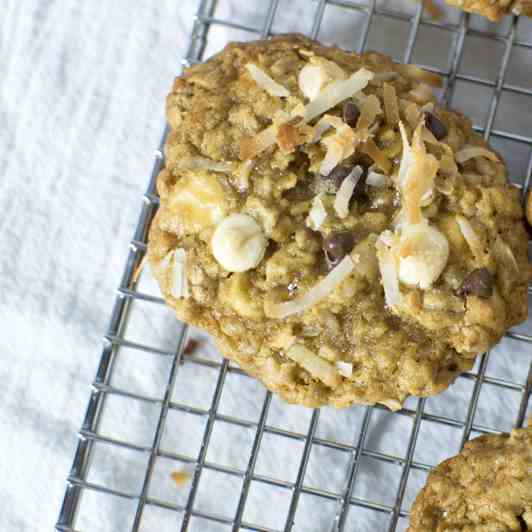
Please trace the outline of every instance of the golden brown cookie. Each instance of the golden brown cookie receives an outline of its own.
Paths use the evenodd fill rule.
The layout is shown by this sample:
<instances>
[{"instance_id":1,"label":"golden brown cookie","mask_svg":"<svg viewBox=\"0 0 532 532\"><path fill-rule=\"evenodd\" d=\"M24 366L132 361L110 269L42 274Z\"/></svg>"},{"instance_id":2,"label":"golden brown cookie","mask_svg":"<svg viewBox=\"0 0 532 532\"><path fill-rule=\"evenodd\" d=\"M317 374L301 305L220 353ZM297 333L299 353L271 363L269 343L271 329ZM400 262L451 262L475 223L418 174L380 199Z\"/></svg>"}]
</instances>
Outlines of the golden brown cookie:
<instances>
[{"instance_id":1,"label":"golden brown cookie","mask_svg":"<svg viewBox=\"0 0 532 532\"><path fill-rule=\"evenodd\" d=\"M532 227L532 188L528 193L527 197L526 206L526 217L530 226Z\"/></svg>"},{"instance_id":2,"label":"golden brown cookie","mask_svg":"<svg viewBox=\"0 0 532 532\"><path fill-rule=\"evenodd\" d=\"M166 105L171 130L165 146L166 165L157 182L161 205L150 230L149 261L165 298L180 319L204 329L214 337L222 353L288 401L313 406L382 403L397 410L408 395L428 396L443 391L458 374L472 366L475 356L497 342L507 328L527 317L526 289L527 237L517 190L507 182L505 167L499 156L472 129L467 119L436 104L428 83L438 83L440 79L413 66L397 65L378 53L357 54L323 46L296 34L265 41L230 44L224 51L176 79Z\"/></svg>"},{"instance_id":3,"label":"golden brown cookie","mask_svg":"<svg viewBox=\"0 0 532 532\"><path fill-rule=\"evenodd\" d=\"M417 497L411 511L409 532L519 532L532 530L532 428L513 430L510 434L482 436L467 443L462 451L456 456L443 462L429 475L426 485Z\"/></svg>"},{"instance_id":4,"label":"golden brown cookie","mask_svg":"<svg viewBox=\"0 0 532 532\"><path fill-rule=\"evenodd\" d=\"M532 0L446 0L447 3L468 12L481 15L494 22L499 21L505 15L510 14L532 16Z\"/></svg>"}]
</instances>

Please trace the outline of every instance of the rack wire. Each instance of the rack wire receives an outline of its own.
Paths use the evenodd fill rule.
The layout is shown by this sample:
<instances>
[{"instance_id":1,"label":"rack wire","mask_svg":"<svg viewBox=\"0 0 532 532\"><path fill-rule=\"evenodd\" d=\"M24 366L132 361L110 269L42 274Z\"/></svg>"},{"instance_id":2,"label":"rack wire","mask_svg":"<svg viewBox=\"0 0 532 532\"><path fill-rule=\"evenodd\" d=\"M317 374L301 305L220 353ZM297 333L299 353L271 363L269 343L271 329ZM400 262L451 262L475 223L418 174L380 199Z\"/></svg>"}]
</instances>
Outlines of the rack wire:
<instances>
[{"instance_id":1,"label":"rack wire","mask_svg":"<svg viewBox=\"0 0 532 532\"><path fill-rule=\"evenodd\" d=\"M245 419L237 413L220 413L222 397L232 374L247 378L239 368L226 360L184 352L189 328L181 323L173 333L173 349L168 349L130 339L128 324L133 304L164 306L163 299L139 289L135 274L146 252L147 231L159 204L154 181L164 163L162 150L167 129L160 144L115 301L100 361L83 422L56 529L62 532L76 532L86 493L128 501L127 509L120 514L121 530L164 530L160 515L151 526L146 516L158 509L171 518L168 530L251 530L264 532L301 530L298 510L304 497L333 504L330 516L314 523L319 531L370 530L405 530L412 489L417 488L438 460L418 458L424 422L459 434L459 448L473 435L498 432L523 425L528 412L532 385L532 322L508 332L504 340L519 356L521 373L491 371L490 352L482 356L473 371L461 375L453 387L464 410L443 411L427 406L433 399L410 399L401 411L391 414L382 406L353 408L356 421L349 429L353 437L347 442L319 430L332 414L328 409L310 411L306 429L279 427L272 418L273 409L281 409L288 418L302 415L279 405L269 391L252 397L256 403L257 419ZM512 131L497 120L501 102L510 93L522 98L528 127L532 126L532 81L520 83L507 78L515 54L532 54L532 30L524 32L517 17L510 18L503 27L473 23L476 18L462 13L453 20L433 20L424 15L421 3L407 13L375 0L307 0L314 14L308 36L319 39L327 9L341 9L361 17L355 50L365 49L375 20L408 23L409 30L400 60L412 62L420 32L444 31L451 37L446 66L427 64L421 65L445 77L441 100L452 105L459 83L467 83L479 90L491 90L486 120L474 127L496 145L517 147L525 156L523 180L514 180L524 196L530 186L532 171L532 138L527 131ZM223 0L200 0L183 66L200 62L207 47L210 28L220 27L229 32L246 32L251 39L271 36L282 0L249 1L262 15L258 23L224 18L216 12ZM162 393L157 397L116 385L112 380L118 355L127 349L167 363ZM107 404L111 397L124 399L127 411L134 400L156 410L149 443L141 444L108 435L102 430ZM133 492L91 479L90 472L103 458L96 445L108 449L120 449L142 457L140 490ZM295 479L287 480L271 472L262 473L256 468L267 438L280 438L280 447L294 441L301 448ZM209 448L218 422L228 428L252 434L243 464L236 466L209 459ZM157 478L156 470L160 459L187 466L192 471L189 485L179 503L152 495ZM307 475L315 448L337 453L345 458L341 470L342 479L335 489L309 485ZM201 405L175 399L180 374L188 365L214 373L212 392ZM170 417L176 413L196 417L204 422L190 453L184 453L163 445ZM470 38L499 45L501 52L493 78L466 72L462 67ZM287 505L276 527L261 523L261 511L248 516L252 488L259 484L280 493ZM221 474L237 483L224 482L220 497L233 498L235 508L229 515L204 509L197 504L203 477L209 473ZM358 489L371 482L363 460L371 460L380 466L394 466L396 481L386 503ZM408 428L402 431L403 451L381 450L372 435L378 417L389 420L406 420ZM498 392L511 394L509 419L502 423L490 417L490 403ZM100 525L96 519L90 526L117 532L117 525ZM175 437L188 440L190 435L178 433ZM410 487L414 475L421 477ZM488 386L492 393L483 393Z\"/></svg>"}]
</instances>

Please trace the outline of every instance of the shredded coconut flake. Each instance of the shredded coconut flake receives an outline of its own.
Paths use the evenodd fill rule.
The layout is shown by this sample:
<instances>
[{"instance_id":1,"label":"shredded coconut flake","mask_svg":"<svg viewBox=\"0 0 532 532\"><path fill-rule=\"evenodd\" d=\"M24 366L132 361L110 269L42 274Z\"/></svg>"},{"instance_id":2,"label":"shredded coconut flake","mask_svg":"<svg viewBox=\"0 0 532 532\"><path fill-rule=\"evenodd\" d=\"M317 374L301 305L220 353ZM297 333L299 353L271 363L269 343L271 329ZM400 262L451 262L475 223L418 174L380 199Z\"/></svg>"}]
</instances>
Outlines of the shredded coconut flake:
<instances>
[{"instance_id":1,"label":"shredded coconut flake","mask_svg":"<svg viewBox=\"0 0 532 532\"><path fill-rule=\"evenodd\" d=\"M425 70L415 65L411 64L396 64L395 67L399 72L410 79L421 83L425 83L431 86L435 87L439 87L443 86L443 78L439 75Z\"/></svg>"},{"instance_id":2,"label":"shredded coconut flake","mask_svg":"<svg viewBox=\"0 0 532 532\"><path fill-rule=\"evenodd\" d=\"M400 119L398 102L396 92L394 87L388 83L384 83L383 87L384 109L385 107L386 119L390 126L396 126Z\"/></svg>"},{"instance_id":3,"label":"shredded coconut flake","mask_svg":"<svg viewBox=\"0 0 532 532\"><path fill-rule=\"evenodd\" d=\"M496 154L483 147L471 146L467 146L456 152L455 157L456 161L461 164L467 161L472 158L479 157L483 157L488 159L494 162L499 162L499 159Z\"/></svg>"},{"instance_id":4,"label":"shredded coconut flake","mask_svg":"<svg viewBox=\"0 0 532 532\"><path fill-rule=\"evenodd\" d=\"M425 104L427 101L434 100L434 94L430 86L423 83L421 83L409 92L410 97L415 101L420 104Z\"/></svg>"},{"instance_id":5,"label":"shredded coconut flake","mask_svg":"<svg viewBox=\"0 0 532 532\"><path fill-rule=\"evenodd\" d=\"M470 222L464 217L458 214L455 219L458 225L463 236L475 257L481 257L483 254L483 245L481 240L476 233L473 228Z\"/></svg>"},{"instance_id":6,"label":"shredded coconut flake","mask_svg":"<svg viewBox=\"0 0 532 532\"><path fill-rule=\"evenodd\" d=\"M342 261L314 286L309 291L302 295L291 300L274 304L265 303L265 312L269 317L277 319L282 319L294 314L305 311L305 310L314 306L322 300L328 297L333 290L346 278L351 274L355 267L355 264L350 255L346 255Z\"/></svg>"},{"instance_id":7,"label":"shredded coconut flake","mask_svg":"<svg viewBox=\"0 0 532 532\"><path fill-rule=\"evenodd\" d=\"M314 100L305 106L304 122L308 122L321 115L331 108L348 98L352 97L356 93L366 87L368 83L373 77L374 73L362 68L345 80L338 80L331 83L324 88Z\"/></svg>"},{"instance_id":8,"label":"shredded coconut flake","mask_svg":"<svg viewBox=\"0 0 532 532\"><path fill-rule=\"evenodd\" d=\"M364 170L359 166L355 166L348 176L342 181L341 185L336 194L334 204L334 208L339 218L343 219L349 214L349 203L356 186L362 175Z\"/></svg>"},{"instance_id":9,"label":"shredded coconut flake","mask_svg":"<svg viewBox=\"0 0 532 532\"><path fill-rule=\"evenodd\" d=\"M332 126L331 122L327 119L328 115L324 115L326 116L321 117L314 127L314 133L310 143L315 143L319 141L324 133Z\"/></svg>"},{"instance_id":10,"label":"shredded coconut flake","mask_svg":"<svg viewBox=\"0 0 532 532\"><path fill-rule=\"evenodd\" d=\"M177 167L190 170L204 169L216 172L227 173L233 172L234 168L234 164L230 162L218 161L214 161L210 159L206 158L198 157L193 158L180 160Z\"/></svg>"},{"instance_id":11,"label":"shredded coconut flake","mask_svg":"<svg viewBox=\"0 0 532 532\"><path fill-rule=\"evenodd\" d=\"M369 171L366 180L366 184L370 186L378 188L383 187L387 184L389 179L386 175L373 171Z\"/></svg>"},{"instance_id":12,"label":"shredded coconut flake","mask_svg":"<svg viewBox=\"0 0 532 532\"><path fill-rule=\"evenodd\" d=\"M406 218L407 222L411 224L417 224L421 222L422 218L421 208L423 199L431 196L434 186L434 178L439 168L439 164L436 158L432 155L427 153L425 146L422 139L422 132L424 127L423 122L420 122L413 135L412 146L409 145L407 134L402 122L399 122L399 126L403 145L403 154L400 166L398 179L399 187L401 191Z\"/></svg>"},{"instance_id":13,"label":"shredded coconut flake","mask_svg":"<svg viewBox=\"0 0 532 532\"><path fill-rule=\"evenodd\" d=\"M240 146L240 158L243 160L253 159L265 150L276 143L277 134L278 128L280 124L272 124L254 137L247 137L242 140Z\"/></svg>"},{"instance_id":14,"label":"shredded coconut flake","mask_svg":"<svg viewBox=\"0 0 532 532\"><path fill-rule=\"evenodd\" d=\"M322 200L322 193L314 197L313 203L306 220L306 225L313 230L316 231L321 227L327 216L327 212L324 207Z\"/></svg>"},{"instance_id":15,"label":"shredded coconut flake","mask_svg":"<svg viewBox=\"0 0 532 532\"><path fill-rule=\"evenodd\" d=\"M374 161L375 165L385 172L390 172L392 164L389 158L378 147L375 143L372 138L367 138L365 142L361 145L361 151L366 154Z\"/></svg>"},{"instance_id":16,"label":"shredded coconut flake","mask_svg":"<svg viewBox=\"0 0 532 532\"><path fill-rule=\"evenodd\" d=\"M353 372L353 364L348 362L341 361L337 361L336 360L335 365L339 373L343 376L347 378L351 376Z\"/></svg>"},{"instance_id":17,"label":"shredded coconut flake","mask_svg":"<svg viewBox=\"0 0 532 532\"><path fill-rule=\"evenodd\" d=\"M503 239L499 236L495 239L494 248L494 253L497 261L501 263L505 266L514 269L514 271L519 272L519 266L515 257L509 245L503 241Z\"/></svg>"},{"instance_id":18,"label":"shredded coconut flake","mask_svg":"<svg viewBox=\"0 0 532 532\"><path fill-rule=\"evenodd\" d=\"M382 113L382 110L379 98L373 94L368 96L364 95L363 93L359 93L355 98L360 109L360 116L356 125L357 130L365 130L369 128L373 125L377 116Z\"/></svg>"},{"instance_id":19,"label":"shredded coconut flake","mask_svg":"<svg viewBox=\"0 0 532 532\"><path fill-rule=\"evenodd\" d=\"M287 357L299 364L314 377L318 379L328 386L333 387L337 386L340 382L341 378L334 365L321 358L312 351L301 344L296 344L286 351Z\"/></svg>"},{"instance_id":20,"label":"shredded coconut flake","mask_svg":"<svg viewBox=\"0 0 532 532\"><path fill-rule=\"evenodd\" d=\"M290 96L290 92L284 87L275 81L267 74L261 69L254 64L250 63L245 66L251 76L258 85L272 96L277 97L286 97Z\"/></svg>"},{"instance_id":21,"label":"shredded coconut flake","mask_svg":"<svg viewBox=\"0 0 532 532\"><path fill-rule=\"evenodd\" d=\"M245 161L240 165L238 175L238 189L240 192L244 192L248 189L249 185L249 176L253 167L254 162L252 159Z\"/></svg>"},{"instance_id":22,"label":"shredded coconut flake","mask_svg":"<svg viewBox=\"0 0 532 532\"><path fill-rule=\"evenodd\" d=\"M189 297L188 282L186 268L186 251L182 248L177 248L174 253L174 258L170 289L171 294L177 299Z\"/></svg>"},{"instance_id":23,"label":"shredded coconut flake","mask_svg":"<svg viewBox=\"0 0 532 532\"><path fill-rule=\"evenodd\" d=\"M378 263L384 290L385 300L387 306L392 307L399 304L401 298L396 259L389 245L394 239L393 234L389 231L384 231L380 236L376 243Z\"/></svg>"},{"instance_id":24,"label":"shredded coconut flake","mask_svg":"<svg viewBox=\"0 0 532 532\"><path fill-rule=\"evenodd\" d=\"M326 147L327 152L320 166L320 174L327 175L342 161L354 153L355 149L359 142L358 136L353 129L346 125L340 118L326 114L323 119L336 129L336 134L328 136L322 140L322 144Z\"/></svg>"}]
</instances>

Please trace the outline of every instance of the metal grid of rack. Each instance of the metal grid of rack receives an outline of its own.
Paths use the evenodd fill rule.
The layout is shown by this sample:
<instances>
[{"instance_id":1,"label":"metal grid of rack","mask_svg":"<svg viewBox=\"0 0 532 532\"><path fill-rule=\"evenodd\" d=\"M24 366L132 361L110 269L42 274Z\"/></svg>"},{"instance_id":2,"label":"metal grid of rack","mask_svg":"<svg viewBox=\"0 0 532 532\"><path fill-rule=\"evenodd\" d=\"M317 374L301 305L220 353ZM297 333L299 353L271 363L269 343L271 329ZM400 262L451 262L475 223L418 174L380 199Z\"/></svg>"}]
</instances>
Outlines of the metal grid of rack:
<instances>
[{"instance_id":1,"label":"metal grid of rack","mask_svg":"<svg viewBox=\"0 0 532 532\"><path fill-rule=\"evenodd\" d=\"M334 510L326 527L321 523L317 530L354 530L352 517L360 509L380 516L379 524L356 530L403 530L407 523L409 502L405 496L410 477L417 471L425 475L435 464L417 458L416 451L422 423L427 422L459 431L460 448L473 434L499 432L502 428L489 421L489 412L478 421L479 404L483 401L482 386L512 393L514 408L510 426L522 426L528 413L532 382L532 322L508 333L507 337L519 351L526 373L517 379L490 372L490 353L483 355L473 370L459 377L456 385L466 382L461 400L467 405L462 415L427 410L427 399L411 399L401 411L391 414L383 407L360 407L351 443L320 435L318 426L329 413L326 409L310 411L306 430L282 428L269 421L274 397L268 392L263 394L257 407L257 419L251 420L219 412L219 406L227 379L234 374L247 378L238 368L227 361L184 352L189 329L179 323L173 349L169 350L128 339L128 322L132 303L164 305L163 299L139 290L135 274L146 251L147 230L158 205L154 181L164 163L162 149L165 132L156 159L106 334L101 359L93 385L56 529L63 532L77 532L77 520L86 492L127 500L129 515L124 530L160 530L145 523L148 509L161 509L175 517L175 529L183 530L224 530L287 531L298 530L297 511L302 497L309 496L332 503ZM470 15L461 14L454 23L425 17L421 3L407 15L375 0L309 0L314 16L308 36L319 39L326 10L332 7L359 14L363 21L358 37L357 52L366 47L372 21L375 17L407 24L409 28L401 61L411 62L419 31L445 30L451 37L446 66L422 65L444 76L445 84L441 99L452 104L457 82L467 82L491 91L489 107L484 123L476 126L486 139L517 143L527 154L525 178L515 184L522 188L523 198L530 185L532 170L532 136L496 126L500 101L508 92L528 99L528 110L532 109L532 86L508 82L507 73L514 49L532 55L532 42L523 37L517 16L502 30L472 28ZM183 66L201 61L206 47L210 28L217 27L249 33L250 38L265 38L272 35L280 0L256 1L263 14L258 25L217 16L217 7L224 0L200 0ZM117 353L124 348L168 360L168 370L161 395L155 398L117 386L112 380ZM151 431L151 442L143 445L103 434L100 430L109 396L148 404L156 409L156 420ZM90 469L101 456L94 451L97 444L126 450L144 457L140 490L134 493L90 480ZM299 466L292 481L257 471L257 460L268 436L275 436L285 442L294 441L300 444ZM239 467L225 465L209 459L209 446L217 422L252 434L244 463ZM214 471L239 480L233 494L235 509L230 516L198 508L196 504L202 475ZM157 461L162 458L188 465L191 471L190 483L181 504L151 495ZM344 455L341 487L332 490L310 486L305 480L314 447L334 450ZM190 405L173 399L180 371L188 364L216 372L207 406ZM176 411L203 419L202 429L196 439L195 455L165 450L162 444L168 419ZM287 505L279 525L271 526L250 520L245 513L253 484L262 484L280 492ZM469 37L498 43L501 48L497 71L492 79L462 72L461 65ZM397 466L393 497L385 503L357 494L357 487L367 481L361 465L364 459ZM408 420L408 429L403 434L405 445L403 452L386 452L372 445L372 420L382 414ZM230 482L223 489L232 490Z\"/></svg>"}]
</instances>

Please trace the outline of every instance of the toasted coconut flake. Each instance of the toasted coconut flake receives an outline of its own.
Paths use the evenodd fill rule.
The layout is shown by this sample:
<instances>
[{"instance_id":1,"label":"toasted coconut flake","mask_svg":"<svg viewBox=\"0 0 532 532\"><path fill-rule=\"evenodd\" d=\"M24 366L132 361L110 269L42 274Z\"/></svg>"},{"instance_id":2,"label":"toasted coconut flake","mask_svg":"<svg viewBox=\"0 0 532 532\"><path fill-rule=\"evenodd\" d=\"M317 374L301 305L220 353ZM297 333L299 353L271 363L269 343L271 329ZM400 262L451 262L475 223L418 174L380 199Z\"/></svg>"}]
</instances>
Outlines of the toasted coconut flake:
<instances>
[{"instance_id":1,"label":"toasted coconut flake","mask_svg":"<svg viewBox=\"0 0 532 532\"><path fill-rule=\"evenodd\" d=\"M316 305L322 300L327 298L339 284L351 274L355 267L355 264L350 255L346 255L342 261L314 286L307 292L291 300L279 303L265 303L265 312L267 316L277 319L282 319L294 314L302 312Z\"/></svg>"},{"instance_id":2,"label":"toasted coconut flake","mask_svg":"<svg viewBox=\"0 0 532 532\"><path fill-rule=\"evenodd\" d=\"M295 149L301 142L301 135L297 126L298 125L291 122L287 122L287 123L280 125L277 132L277 143L281 149L284 153L289 153L295 150Z\"/></svg>"},{"instance_id":3,"label":"toasted coconut flake","mask_svg":"<svg viewBox=\"0 0 532 532\"><path fill-rule=\"evenodd\" d=\"M420 104L424 104L428 102L433 101L435 98L434 94L430 86L425 84L421 83L409 92L410 97L416 102Z\"/></svg>"},{"instance_id":4,"label":"toasted coconut flake","mask_svg":"<svg viewBox=\"0 0 532 532\"><path fill-rule=\"evenodd\" d=\"M495 239L494 248L494 254L496 259L498 263L502 264L504 267L513 269L515 272L519 272L519 266L515 257L509 245L499 236Z\"/></svg>"},{"instance_id":5,"label":"toasted coconut flake","mask_svg":"<svg viewBox=\"0 0 532 532\"><path fill-rule=\"evenodd\" d=\"M321 227L327 216L327 212L323 204L322 200L323 194L318 194L314 199L306 220L306 225L313 230L316 231Z\"/></svg>"},{"instance_id":6,"label":"toasted coconut flake","mask_svg":"<svg viewBox=\"0 0 532 532\"><path fill-rule=\"evenodd\" d=\"M320 174L327 175L339 164L348 157L353 154L359 142L359 136L355 133L353 129L346 125L340 118L329 115L325 115L324 119L327 119L332 126L336 128L336 134L328 136L322 140L322 144L326 147L327 151L325 156L320 166Z\"/></svg>"},{"instance_id":7,"label":"toasted coconut flake","mask_svg":"<svg viewBox=\"0 0 532 532\"><path fill-rule=\"evenodd\" d=\"M238 176L238 188L239 192L245 192L249 187L249 177L254 164L254 161L252 159L242 162L239 167Z\"/></svg>"},{"instance_id":8,"label":"toasted coconut flake","mask_svg":"<svg viewBox=\"0 0 532 532\"><path fill-rule=\"evenodd\" d=\"M370 80L373 78L374 73L362 68L345 80L338 80L331 83L325 87L315 99L305 106L304 122L308 122L319 116L346 99L351 97L359 91L365 88Z\"/></svg>"},{"instance_id":9,"label":"toasted coconut flake","mask_svg":"<svg viewBox=\"0 0 532 532\"><path fill-rule=\"evenodd\" d=\"M215 161L207 158L199 157L195 157L190 159L183 159L179 161L177 166L181 169L192 170L197 170L202 169L216 172L227 173L231 173L234 169L234 164L230 162L219 161Z\"/></svg>"},{"instance_id":10,"label":"toasted coconut flake","mask_svg":"<svg viewBox=\"0 0 532 532\"><path fill-rule=\"evenodd\" d=\"M403 145L403 154L399 171L398 181L402 196L406 217L406 221L411 224L419 224L422 219L422 199L430 196L434 187L434 178L438 170L439 166L438 162L435 157L427 153L425 146L421 137L423 128L423 122L420 122L413 135L412 148L409 144L407 134L402 122L399 122L399 126Z\"/></svg>"},{"instance_id":11,"label":"toasted coconut flake","mask_svg":"<svg viewBox=\"0 0 532 532\"><path fill-rule=\"evenodd\" d=\"M250 63L245 66L251 76L258 85L270 95L276 97L286 97L290 96L290 92L284 87L275 81L267 74L261 69L254 64Z\"/></svg>"},{"instance_id":12,"label":"toasted coconut flake","mask_svg":"<svg viewBox=\"0 0 532 532\"><path fill-rule=\"evenodd\" d=\"M484 255L483 250L484 247L482 241L476 233L468 219L461 215L457 215L455 219L458 225L463 236L470 248L474 256L478 258Z\"/></svg>"},{"instance_id":13,"label":"toasted coconut flake","mask_svg":"<svg viewBox=\"0 0 532 532\"><path fill-rule=\"evenodd\" d=\"M332 125L328 118L329 115L323 115L314 127L314 133L309 143L315 143L320 140L322 136L326 131L332 127Z\"/></svg>"},{"instance_id":14,"label":"toasted coconut flake","mask_svg":"<svg viewBox=\"0 0 532 532\"><path fill-rule=\"evenodd\" d=\"M335 361L335 365L338 371L342 376L347 378L351 376L353 372L353 364L349 362L339 361Z\"/></svg>"},{"instance_id":15,"label":"toasted coconut flake","mask_svg":"<svg viewBox=\"0 0 532 532\"><path fill-rule=\"evenodd\" d=\"M412 64L396 64L395 67L401 74L415 81L420 83L424 83L433 87L443 87L443 79L440 75L430 72Z\"/></svg>"},{"instance_id":16,"label":"toasted coconut flake","mask_svg":"<svg viewBox=\"0 0 532 532\"><path fill-rule=\"evenodd\" d=\"M421 110L419 106L414 102L407 101L409 102L404 105L404 109L403 111L407 121L409 125L412 129L416 129L415 128L419 122L421 114ZM401 103L405 103L405 100L402 100Z\"/></svg>"},{"instance_id":17,"label":"toasted coconut flake","mask_svg":"<svg viewBox=\"0 0 532 532\"><path fill-rule=\"evenodd\" d=\"M472 158L479 157L483 157L488 159L494 162L499 162L499 159L496 154L489 150L485 148L477 146L466 146L454 154L457 162L461 164L467 161Z\"/></svg>"},{"instance_id":18,"label":"toasted coconut flake","mask_svg":"<svg viewBox=\"0 0 532 532\"><path fill-rule=\"evenodd\" d=\"M320 380L327 386L334 387L340 384L341 378L334 365L319 357L311 350L300 344L296 344L286 351L286 355L292 360L300 365L314 377Z\"/></svg>"},{"instance_id":19,"label":"toasted coconut flake","mask_svg":"<svg viewBox=\"0 0 532 532\"><path fill-rule=\"evenodd\" d=\"M374 162L376 166L386 173L389 173L392 167L392 163L388 157L384 153L375 143L372 138L368 138L362 145L360 149L363 153L367 154Z\"/></svg>"},{"instance_id":20,"label":"toasted coconut flake","mask_svg":"<svg viewBox=\"0 0 532 532\"><path fill-rule=\"evenodd\" d=\"M276 143L278 125L272 124L254 137L245 137L240 144L240 159L242 160L253 159L265 150Z\"/></svg>"},{"instance_id":21,"label":"toasted coconut flake","mask_svg":"<svg viewBox=\"0 0 532 532\"><path fill-rule=\"evenodd\" d=\"M396 92L394 87L388 83L384 83L383 88L384 107L385 109L386 119L389 125L393 126L397 125L400 119L398 102Z\"/></svg>"},{"instance_id":22,"label":"toasted coconut flake","mask_svg":"<svg viewBox=\"0 0 532 532\"><path fill-rule=\"evenodd\" d=\"M339 218L344 219L349 213L349 203L356 187L363 173L361 166L355 166L348 176L343 180L336 194L334 204L334 208Z\"/></svg>"},{"instance_id":23,"label":"toasted coconut flake","mask_svg":"<svg viewBox=\"0 0 532 532\"><path fill-rule=\"evenodd\" d=\"M374 95L365 96L364 94L360 93L356 99L360 109L360 116L356 125L357 130L366 130L373 125L377 116L382 113L382 110L379 98Z\"/></svg>"},{"instance_id":24,"label":"toasted coconut flake","mask_svg":"<svg viewBox=\"0 0 532 532\"><path fill-rule=\"evenodd\" d=\"M369 171L366 180L366 184L370 186L378 188L386 186L389 181L389 176L373 171Z\"/></svg>"},{"instance_id":25,"label":"toasted coconut flake","mask_svg":"<svg viewBox=\"0 0 532 532\"><path fill-rule=\"evenodd\" d=\"M385 82L392 81L396 80L399 76L398 72L389 71L385 72L375 73L374 78L370 81L373 83L380 83Z\"/></svg>"},{"instance_id":26,"label":"toasted coconut flake","mask_svg":"<svg viewBox=\"0 0 532 532\"><path fill-rule=\"evenodd\" d=\"M188 283L186 267L186 251L182 248L177 248L174 253L173 269L171 278L170 291L173 297L177 299L189 297Z\"/></svg>"},{"instance_id":27,"label":"toasted coconut flake","mask_svg":"<svg viewBox=\"0 0 532 532\"><path fill-rule=\"evenodd\" d=\"M253 159L265 150L275 144L277 140L277 133L280 126L288 122L292 118L289 114L283 111L278 111L274 116L273 123L268 127L253 137L244 137L240 143L240 151L239 156L241 160Z\"/></svg>"},{"instance_id":28,"label":"toasted coconut flake","mask_svg":"<svg viewBox=\"0 0 532 532\"><path fill-rule=\"evenodd\" d=\"M399 411L402 407L402 406L401 402L395 399L385 399L387 400L383 400L379 401L379 403L385 406L390 410L396 412L394 411Z\"/></svg>"},{"instance_id":29,"label":"toasted coconut flake","mask_svg":"<svg viewBox=\"0 0 532 532\"><path fill-rule=\"evenodd\" d=\"M393 307L400 303L401 297L396 259L389 245L394 241L393 234L389 231L384 231L380 236L376 243L377 254L378 262L384 291L386 306Z\"/></svg>"}]
</instances>

